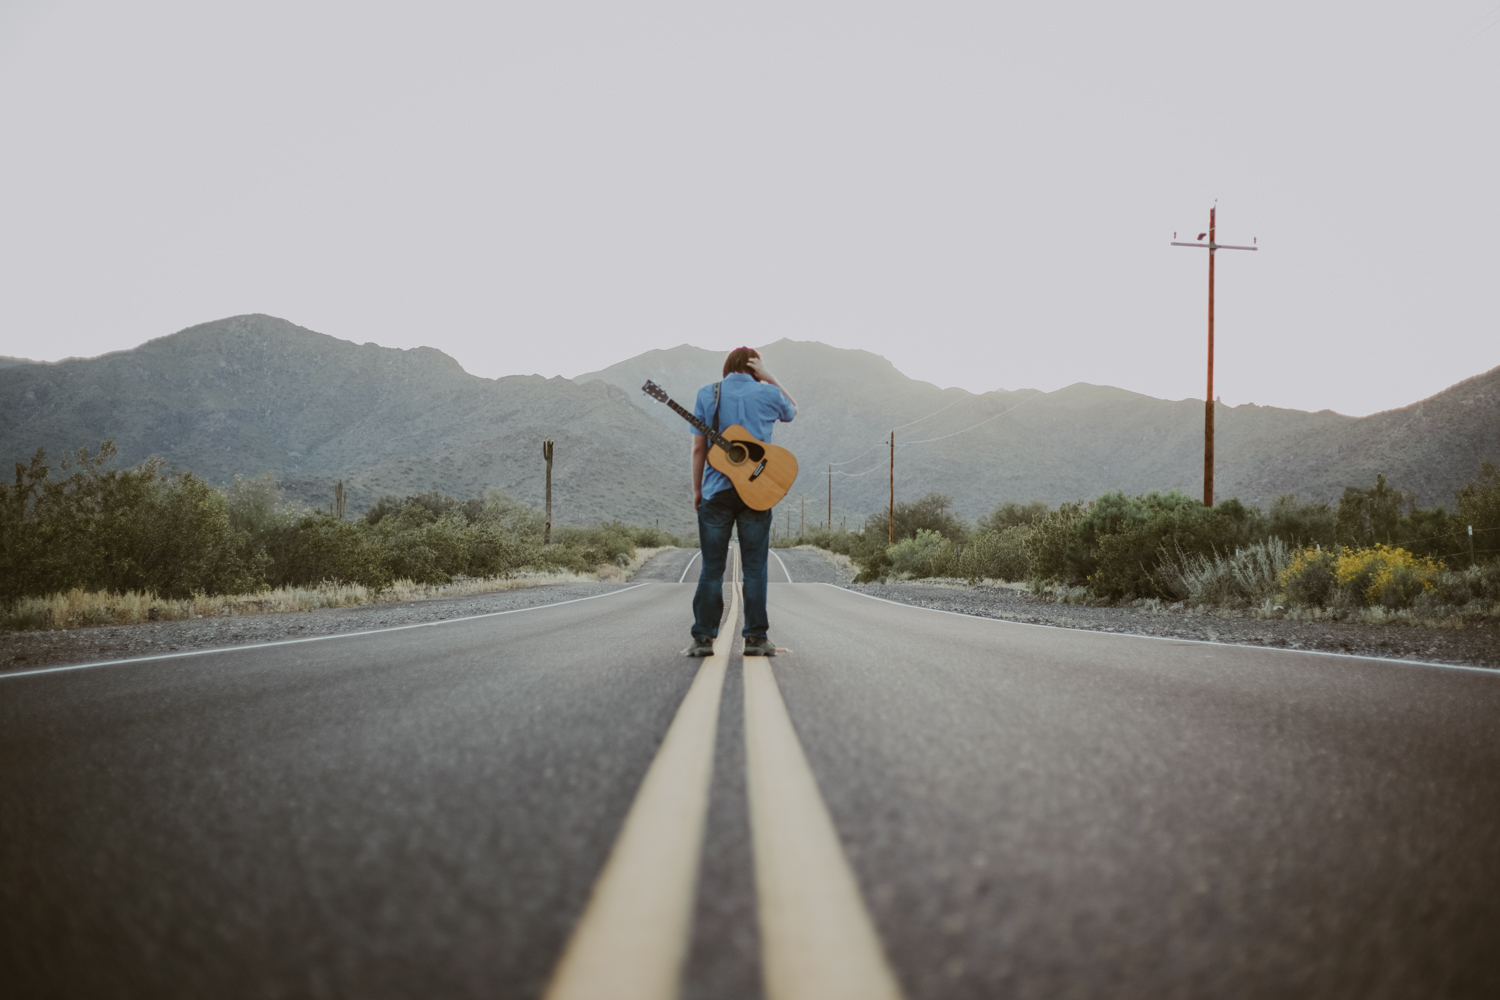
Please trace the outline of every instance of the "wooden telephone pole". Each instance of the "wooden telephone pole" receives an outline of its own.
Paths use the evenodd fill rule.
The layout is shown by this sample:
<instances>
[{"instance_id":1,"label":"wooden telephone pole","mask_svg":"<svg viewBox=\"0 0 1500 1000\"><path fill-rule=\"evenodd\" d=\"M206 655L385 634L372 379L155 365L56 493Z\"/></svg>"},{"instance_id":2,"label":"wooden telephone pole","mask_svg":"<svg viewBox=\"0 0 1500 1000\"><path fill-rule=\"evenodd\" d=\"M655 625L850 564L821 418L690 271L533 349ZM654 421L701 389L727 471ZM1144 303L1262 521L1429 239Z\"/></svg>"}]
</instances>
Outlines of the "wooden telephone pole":
<instances>
[{"instance_id":1,"label":"wooden telephone pole","mask_svg":"<svg viewBox=\"0 0 1500 1000\"><path fill-rule=\"evenodd\" d=\"M1214 307L1215 255L1217 250L1224 249L1257 251L1259 246L1253 245L1249 247L1216 244L1216 202L1210 212L1210 224L1206 234L1200 234L1197 242L1179 242L1175 240L1170 245L1207 248L1208 252L1207 376L1207 391L1205 409L1205 439L1203 485L1205 507L1212 507L1214 503L1214 437L1215 400L1213 386L1214 364ZM1200 242L1207 235L1208 243Z\"/></svg>"},{"instance_id":2,"label":"wooden telephone pole","mask_svg":"<svg viewBox=\"0 0 1500 1000\"><path fill-rule=\"evenodd\" d=\"M552 475L554 448L554 442L550 440L544 440L542 450L546 465L545 492L545 512L544 545L550 544L550 532L552 525Z\"/></svg>"},{"instance_id":3,"label":"wooden telephone pole","mask_svg":"<svg viewBox=\"0 0 1500 1000\"><path fill-rule=\"evenodd\" d=\"M831 501L832 497L831 492L831 463L828 467L828 528L831 532Z\"/></svg>"},{"instance_id":4,"label":"wooden telephone pole","mask_svg":"<svg viewBox=\"0 0 1500 1000\"><path fill-rule=\"evenodd\" d=\"M894 542L894 429L890 436L890 495L888 517L888 541L891 545Z\"/></svg>"}]
</instances>

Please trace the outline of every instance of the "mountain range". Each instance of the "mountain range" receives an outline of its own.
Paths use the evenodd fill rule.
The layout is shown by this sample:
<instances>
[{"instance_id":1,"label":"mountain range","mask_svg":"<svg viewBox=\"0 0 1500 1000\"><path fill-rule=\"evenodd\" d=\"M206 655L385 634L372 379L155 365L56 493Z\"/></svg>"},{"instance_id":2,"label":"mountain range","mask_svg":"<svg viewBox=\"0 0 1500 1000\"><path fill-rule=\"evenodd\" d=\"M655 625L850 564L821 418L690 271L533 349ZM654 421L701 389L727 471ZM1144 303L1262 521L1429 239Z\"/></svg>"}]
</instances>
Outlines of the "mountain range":
<instances>
[{"instance_id":1,"label":"mountain range","mask_svg":"<svg viewBox=\"0 0 1500 1000\"><path fill-rule=\"evenodd\" d=\"M112 437L127 464L155 455L218 484L271 471L291 498L326 507L336 480L344 480L354 512L383 495L436 490L465 497L497 485L527 503L540 504L543 491L542 439L555 440L554 519L563 524L616 518L687 532L693 524L687 462L690 428L677 416L639 391L649 377L689 408L699 386L719 378L722 354L689 345L652 351L574 379L521 376L481 379L432 347L401 350L340 340L261 314L204 323L126 351L50 364L0 357L0 457L23 462L40 446L52 455ZM1201 490L1202 400L1170 401L1083 382L1049 393L1026 389L976 394L909 379L881 356L812 342L783 340L760 348L769 367L799 402L798 419L776 430L775 440L798 455L802 475L781 517L819 522L827 516L830 463L834 522L858 523L887 502L889 434L894 431L897 500L936 490L953 496L957 513L972 519L1005 499L1057 502L1113 491ZM1246 404L1216 409L1217 493L1263 504L1283 493L1332 501L1349 485L1369 486L1379 472L1425 505L1451 501L1452 491L1474 478L1482 460L1500 461L1500 373L1499 367L1407 407L1359 418Z\"/></svg>"}]
</instances>

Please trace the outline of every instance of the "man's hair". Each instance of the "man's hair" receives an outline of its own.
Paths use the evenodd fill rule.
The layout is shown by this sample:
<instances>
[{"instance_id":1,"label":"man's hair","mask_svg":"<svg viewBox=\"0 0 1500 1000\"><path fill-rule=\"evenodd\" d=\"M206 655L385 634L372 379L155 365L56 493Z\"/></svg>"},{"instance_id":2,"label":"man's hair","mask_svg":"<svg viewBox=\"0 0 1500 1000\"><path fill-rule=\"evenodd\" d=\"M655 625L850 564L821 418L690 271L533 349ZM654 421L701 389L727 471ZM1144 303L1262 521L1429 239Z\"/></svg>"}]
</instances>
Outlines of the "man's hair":
<instances>
[{"instance_id":1,"label":"man's hair","mask_svg":"<svg viewBox=\"0 0 1500 1000\"><path fill-rule=\"evenodd\" d=\"M725 361L722 375L726 376L732 373L750 373L749 364L750 360L760 358L758 351L752 348L742 346L731 351Z\"/></svg>"}]
</instances>

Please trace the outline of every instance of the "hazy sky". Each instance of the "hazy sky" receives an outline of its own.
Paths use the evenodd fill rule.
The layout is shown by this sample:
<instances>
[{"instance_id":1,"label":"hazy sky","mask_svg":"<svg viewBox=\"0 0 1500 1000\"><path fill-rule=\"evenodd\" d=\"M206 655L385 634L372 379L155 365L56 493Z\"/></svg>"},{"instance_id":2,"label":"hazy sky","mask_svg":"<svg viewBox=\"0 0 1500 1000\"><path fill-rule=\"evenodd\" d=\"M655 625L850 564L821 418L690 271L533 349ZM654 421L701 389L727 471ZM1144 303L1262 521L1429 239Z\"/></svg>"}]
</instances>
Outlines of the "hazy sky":
<instances>
[{"instance_id":1,"label":"hazy sky","mask_svg":"<svg viewBox=\"0 0 1500 1000\"><path fill-rule=\"evenodd\" d=\"M263 311L351 341L442 348L475 374L580 374L649 349L687 342L716 349L793 337L879 352L911 376L973 390L1106 383L1170 399L1203 395L1206 253L1167 246L1174 232L1196 237L1217 197L1223 242L1260 241L1260 252L1219 254L1218 390L1224 399L1362 414L1411 402L1500 364L1500 105L1500 8L1495 2L1042 4L956 3L386 3L0 2L0 353L46 359L104 353L224 315Z\"/></svg>"}]
</instances>

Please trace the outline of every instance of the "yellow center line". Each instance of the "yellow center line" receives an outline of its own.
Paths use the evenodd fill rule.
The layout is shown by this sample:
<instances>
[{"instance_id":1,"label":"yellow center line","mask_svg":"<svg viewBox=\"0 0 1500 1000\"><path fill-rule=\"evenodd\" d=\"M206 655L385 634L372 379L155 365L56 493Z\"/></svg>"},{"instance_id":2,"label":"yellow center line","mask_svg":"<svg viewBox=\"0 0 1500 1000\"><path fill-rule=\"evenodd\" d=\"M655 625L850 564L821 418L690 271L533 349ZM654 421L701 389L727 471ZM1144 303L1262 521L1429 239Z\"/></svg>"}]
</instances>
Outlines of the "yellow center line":
<instances>
[{"instance_id":1,"label":"yellow center line","mask_svg":"<svg viewBox=\"0 0 1500 1000\"><path fill-rule=\"evenodd\" d=\"M899 1000L902 994L883 952L882 947L786 709L768 657L743 658L748 787L765 990L768 1000Z\"/></svg>"},{"instance_id":2,"label":"yellow center line","mask_svg":"<svg viewBox=\"0 0 1500 1000\"><path fill-rule=\"evenodd\" d=\"M704 660L644 778L619 835L546 993L547 1000L663 1000L677 996L688 946L711 781L721 692L741 607L740 590L732 585L727 620L715 640L713 655Z\"/></svg>"}]
</instances>

